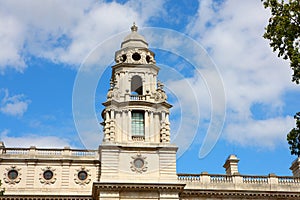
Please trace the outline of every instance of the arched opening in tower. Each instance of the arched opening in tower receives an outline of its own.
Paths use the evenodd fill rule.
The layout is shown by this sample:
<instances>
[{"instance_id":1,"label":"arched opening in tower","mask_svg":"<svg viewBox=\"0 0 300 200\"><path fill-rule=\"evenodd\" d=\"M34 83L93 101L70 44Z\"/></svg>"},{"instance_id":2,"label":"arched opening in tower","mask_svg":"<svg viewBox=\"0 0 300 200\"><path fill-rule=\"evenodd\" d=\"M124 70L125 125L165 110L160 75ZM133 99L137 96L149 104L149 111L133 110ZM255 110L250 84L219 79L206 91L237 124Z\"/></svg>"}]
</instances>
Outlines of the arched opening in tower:
<instances>
[{"instance_id":1,"label":"arched opening in tower","mask_svg":"<svg viewBox=\"0 0 300 200\"><path fill-rule=\"evenodd\" d=\"M140 76L136 75L132 77L131 84L131 94L134 95L143 95L143 93L142 78Z\"/></svg>"}]
</instances>

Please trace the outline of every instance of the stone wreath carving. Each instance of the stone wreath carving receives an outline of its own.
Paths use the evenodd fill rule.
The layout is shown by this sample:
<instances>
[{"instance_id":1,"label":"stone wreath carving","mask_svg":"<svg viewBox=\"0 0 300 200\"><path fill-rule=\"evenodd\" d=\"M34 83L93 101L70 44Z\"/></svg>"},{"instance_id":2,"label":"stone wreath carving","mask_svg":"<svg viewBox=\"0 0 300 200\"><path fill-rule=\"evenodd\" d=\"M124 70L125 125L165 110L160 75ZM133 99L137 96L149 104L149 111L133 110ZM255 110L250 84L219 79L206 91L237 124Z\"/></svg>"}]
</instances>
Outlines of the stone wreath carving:
<instances>
[{"instance_id":1,"label":"stone wreath carving","mask_svg":"<svg viewBox=\"0 0 300 200\"><path fill-rule=\"evenodd\" d=\"M49 166L41 169L43 171L40 173L40 177L39 179L41 183L47 185L54 184L56 180L56 176L55 169Z\"/></svg>"},{"instance_id":2,"label":"stone wreath carving","mask_svg":"<svg viewBox=\"0 0 300 200\"><path fill-rule=\"evenodd\" d=\"M160 90L158 90L155 94L155 101L162 102L166 100L167 98L167 97L164 91Z\"/></svg>"},{"instance_id":3,"label":"stone wreath carving","mask_svg":"<svg viewBox=\"0 0 300 200\"><path fill-rule=\"evenodd\" d=\"M86 185L90 183L91 181L91 177L90 179L91 175L90 170L86 169L87 168L83 166L78 169L77 169L75 174L74 175L74 180L76 184L82 185Z\"/></svg>"},{"instance_id":4,"label":"stone wreath carving","mask_svg":"<svg viewBox=\"0 0 300 200\"><path fill-rule=\"evenodd\" d=\"M143 156L139 153L136 155L131 157L133 160L130 162L131 166L132 167L130 167L133 172L140 173L146 172L148 167L147 166L148 162L147 164L146 158L147 157Z\"/></svg>"},{"instance_id":5,"label":"stone wreath carving","mask_svg":"<svg viewBox=\"0 0 300 200\"><path fill-rule=\"evenodd\" d=\"M21 172L20 174L21 168L17 168L16 166L12 166L7 168L6 167L6 172L4 174L4 179L5 183L7 183L13 185L19 183L21 179Z\"/></svg>"}]
</instances>

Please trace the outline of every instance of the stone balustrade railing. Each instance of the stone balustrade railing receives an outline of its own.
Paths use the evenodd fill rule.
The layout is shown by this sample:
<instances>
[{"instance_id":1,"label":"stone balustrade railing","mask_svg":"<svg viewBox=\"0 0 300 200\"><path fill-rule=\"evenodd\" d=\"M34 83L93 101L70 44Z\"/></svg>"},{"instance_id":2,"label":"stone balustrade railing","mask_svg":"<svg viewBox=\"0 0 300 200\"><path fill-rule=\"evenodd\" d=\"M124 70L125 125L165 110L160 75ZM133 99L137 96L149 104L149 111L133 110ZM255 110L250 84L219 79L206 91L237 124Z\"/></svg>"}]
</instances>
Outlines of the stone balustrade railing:
<instances>
[{"instance_id":1,"label":"stone balustrade railing","mask_svg":"<svg viewBox=\"0 0 300 200\"><path fill-rule=\"evenodd\" d=\"M24 156L28 155L33 156L31 155L40 156L55 156L59 157L66 156L78 157L93 158L98 159L99 157L98 151L96 150L75 149L71 149L68 147L63 148L65 149L45 149L37 148L33 146L34 147L26 148L10 148L0 147L0 156L14 156L12 155L20 156Z\"/></svg>"},{"instance_id":2,"label":"stone balustrade railing","mask_svg":"<svg viewBox=\"0 0 300 200\"><path fill-rule=\"evenodd\" d=\"M248 176L242 176L243 183L254 184L266 184L270 183L269 179L271 178L267 176L252 176L246 175Z\"/></svg>"},{"instance_id":3,"label":"stone balustrade railing","mask_svg":"<svg viewBox=\"0 0 300 200\"><path fill-rule=\"evenodd\" d=\"M179 181L182 182L199 182L202 180L200 180L202 176L202 174L177 174L178 178Z\"/></svg>"},{"instance_id":4,"label":"stone balustrade railing","mask_svg":"<svg viewBox=\"0 0 300 200\"><path fill-rule=\"evenodd\" d=\"M210 182L213 183L231 183L233 182L233 178L232 176L222 175L210 175Z\"/></svg>"},{"instance_id":5,"label":"stone balustrade railing","mask_svg":"<svg viewBox=\"0 0 300 200\"><path fill-rule=\"evenodd\" d=\"M145 141L145 137L143 136L132 136L132 140L137 142L141 142Z\"/></svg>"},{"instance_id":6,"label":"stone balustrade railing","mask_svg":"<svg viewBox=\"0 0 300 200\"><path fill-rule=\"evenodd\" d=\"M200 173L202 174L178 174L178 181L181 182L186 183L213 184L217 184L224 185L224 183L239 184L256 185L254 184L261 185L299 185L300 187L300 177L286 176L277 176L274 174L270 174L267 176L254 176L235 174L237 175L220 175L204 173Z\"/></svg>"},{"instance_id":7,"label":"stone balustrade railing","mask_svg":"<svg viewBox=\"0 0 300 200\"><path fill-rule=\"evenodd\" d=\"M139 101L146 100L146 95L130 95L130 100L133 101Z\"/></svg>"},{"instance_id":8,"label":"stone balustrade railing","mask_svg":"<svg viewBox=\"0 0 300 200\"><path fill-rule=\"evenodd\" d=\"M285 185L295 184L300 185L300 177L295 177L285 176L281 176L279 177L278 178L278 184Z\"/></svg>"}]
</instances>

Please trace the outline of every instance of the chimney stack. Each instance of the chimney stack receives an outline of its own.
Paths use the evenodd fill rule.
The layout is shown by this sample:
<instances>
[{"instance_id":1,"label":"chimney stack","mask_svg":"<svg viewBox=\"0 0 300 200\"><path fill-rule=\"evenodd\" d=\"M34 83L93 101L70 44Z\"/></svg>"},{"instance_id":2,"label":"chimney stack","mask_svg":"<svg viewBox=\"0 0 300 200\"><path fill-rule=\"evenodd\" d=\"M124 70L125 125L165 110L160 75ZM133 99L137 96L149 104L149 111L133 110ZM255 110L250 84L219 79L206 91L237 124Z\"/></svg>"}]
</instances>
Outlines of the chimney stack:
<instances>
[{"instance_id":1,"label":"chimney stack","mask_svg":"<svg viewBox=\"0 0 300 200\"><path fill-rule=\"evenodd\" d=\"M292 169L293 176L296 177L300 177L300 159L298 156L298 158L294 160L290 168L291 171Z\"/></svg>"},{"instance_id":2,"label":"chimney stack","mask_svg":"<svg viewBox=\"0 0 300 200\"><path fill-rule=\"evenodd\" d=\"M229 156L226 161L224 165L222 166L225 168L227 176L228 175L232 175L239 174L238 168L238 164L239 160L236 156L237 155L233 155L233 154Z\"/></svg>"}]
</instances>

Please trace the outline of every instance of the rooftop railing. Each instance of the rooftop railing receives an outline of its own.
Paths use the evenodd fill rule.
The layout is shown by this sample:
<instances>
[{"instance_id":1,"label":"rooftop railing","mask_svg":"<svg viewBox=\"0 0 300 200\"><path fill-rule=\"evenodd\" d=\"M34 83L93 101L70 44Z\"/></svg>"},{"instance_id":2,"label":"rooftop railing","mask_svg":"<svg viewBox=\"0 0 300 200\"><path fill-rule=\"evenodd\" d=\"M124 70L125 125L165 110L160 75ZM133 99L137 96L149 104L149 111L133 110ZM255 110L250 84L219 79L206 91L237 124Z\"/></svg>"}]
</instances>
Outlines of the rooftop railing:
<instances>
[{"instance_id":1,"label":"rooftop railing","mask_svg":"<svg viewBox=\"0 0 300 200\"><path fill-rule=\"evenodd\" d=\"M0 156L3 155L3 156L8 155L8 156L12 155L16 155L24 156L28 155L45 156L58 156L56 157L64 156L83 157L95 158L99 158L98 151L96 150L76 149L70 149L69 147L65 147L64 149L42 148L31 147L29 148L7 148L3 147L1 148L0 149Z\"/></svg>"},{"instance_id":2,"label":"rooftop railing","mask_svg":"<svg viewBox=\"0 0 300 200\"><path fill-rule=\"evenodd\" d=\"M222 175L210 175L210 182L213 183L231 183L233 182L233 178L232 176Z\"/></svg>"},{"instance_id":3,"label":"rooftop railing","mask_svg":"<svg viewBox=\"0 0 300 200\"><path fill-rule=\"evenodd\" d=\"M243 180L243 183L254 184L267 184L271 181L269 181L269 177L267 176L250 176L246 175L248 176L242 176Z\"/></svg>"},{"instance_id":4,"label":"rooftop railing","mask_svg":"<svg viewBox=\"0 0 300 200\"><path fill-rule=\"evenodd\" d=\"M202 173L200 174L177 174L178 180L180 182L187 183L187 184L191 183L208 184L217 184L224 185L224 183L237 184L246 185L244 184L251 185L256 185L254 184L261 185L300 185L300 177L286 176L276 176L275 174L271 174L267 176L258 176L242 175L238 174L234 175L224 175L214 174Z\"/></svg>"},{"instance_id":5,"label":"rooftop railing","mask_svg":"<svg viewBox=\"0 0 300 200\"><path fill-rule=\"evenodd\" d=\"M278 184L285 185L295 184L300 185L300 178L298 177L283 176L279 176L281 177L278 177Z\"/></svg>"}]
</instances>

